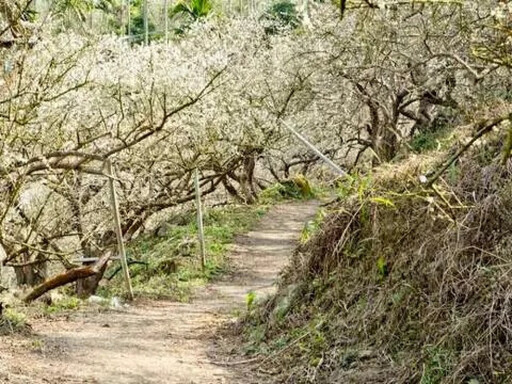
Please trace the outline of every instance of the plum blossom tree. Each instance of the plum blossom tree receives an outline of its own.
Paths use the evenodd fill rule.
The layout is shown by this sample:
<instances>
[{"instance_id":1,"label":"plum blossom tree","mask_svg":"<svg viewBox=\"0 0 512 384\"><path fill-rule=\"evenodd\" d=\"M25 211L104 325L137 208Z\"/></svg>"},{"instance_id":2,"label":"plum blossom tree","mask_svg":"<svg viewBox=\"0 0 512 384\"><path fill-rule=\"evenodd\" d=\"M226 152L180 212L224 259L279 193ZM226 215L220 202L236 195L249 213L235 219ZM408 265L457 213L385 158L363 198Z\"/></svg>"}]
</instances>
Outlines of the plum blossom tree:
<instances>
[{"instance_id":1,"label":"plum blossom tree","mask_svg":"<svg viewBox=\"0 0 512 384\"><path fill-rule=\"evenodd\" d=\"M489 2L473 3L444 2L373 6L374 1L355 9L348 7L342 21L332 4L310 3L309 25L266 34L264 22L256 16L207 19L204 23L195 23L173 44L155 42L148 46L131 46L115 36L85 36L72 32L56 33L52 25L20 30L23 7L0 9L5 30L14 30L16 37L31 36L32 45L17 43L0 52L1 61L9 61L13 68L0 78L0 240L8 255L4 263L18 268L20 283L36 284L45 278L45 263L56 260L66 269L74 269L76 256L101 257L114 246L104 167L108 159L117 165L123 234L127 241L136 237L154 215L194 200L193 172L198 167L203 196L224 190L240 202L253 203L272 178L280 182L298 171L306 173L317 167L321 160L291 138L284 125L294 126L334 160L349 168L356 164L370 166L389 161L408 149L410 137L438 128L441 121L455 115L461 123L475 111L500 99L508 80L507 39L489 27L487 21L508 22ZM492 36L494 45L485 45L482 36Z\"/></svg>"}]
</instances>

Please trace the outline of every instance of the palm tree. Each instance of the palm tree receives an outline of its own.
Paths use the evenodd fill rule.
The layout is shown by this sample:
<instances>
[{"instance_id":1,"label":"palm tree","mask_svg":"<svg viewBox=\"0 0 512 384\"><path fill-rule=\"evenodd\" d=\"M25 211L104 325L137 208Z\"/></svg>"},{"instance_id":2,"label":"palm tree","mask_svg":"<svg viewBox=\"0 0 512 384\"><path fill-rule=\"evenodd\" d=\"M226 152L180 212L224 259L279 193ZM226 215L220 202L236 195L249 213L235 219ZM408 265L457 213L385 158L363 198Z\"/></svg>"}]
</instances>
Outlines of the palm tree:
<instances>
[{"instance_id":1,"label":"palm tree","mask_svg":"<svg viewBox=\"0 0 512 384\"><path fill-rule=\"evenodd\" d=\"M65 18L67 23L71 24L76 21L84 23L93 10L100 10L106 13L111 13L118 5L118 0L57 0L53 1L52 8L53 12L62 16Z\"/></svg>"},{"instance_id":2,"label":"palm tree","mask_svg":"<svg viewBox=\"0 0 512 384\"><path fill-rule=\"evenodd\" d=\"M73 19L84 22L86 20L86 16L92 11L93 7L93 2L89 0L58 0L53 3L52 11L57 14Z\"/></svg>"},{"instance_id":3,"label":"palm tree","mask_svg":"<svg viewBox=\"0 0 512 384\"><path fill-rule=\"evenodd\" d=\"M181 34L190 24L198 20L207 16L211 13L212 8L212 4L211 0L180 0L175 6L170 9L169 16L172 18L180 17L185 19L185 21L176 31Z\"/></svg>"}]
</instances>

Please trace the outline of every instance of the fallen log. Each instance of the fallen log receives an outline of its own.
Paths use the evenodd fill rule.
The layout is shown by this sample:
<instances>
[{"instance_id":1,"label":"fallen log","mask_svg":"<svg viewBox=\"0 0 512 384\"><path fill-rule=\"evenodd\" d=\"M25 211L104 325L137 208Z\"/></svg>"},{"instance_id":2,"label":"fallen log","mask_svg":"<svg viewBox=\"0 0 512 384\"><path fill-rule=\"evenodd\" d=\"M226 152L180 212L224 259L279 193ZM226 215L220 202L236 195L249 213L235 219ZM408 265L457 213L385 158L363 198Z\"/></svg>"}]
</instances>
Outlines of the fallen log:
<instances>
[{"instance_id":1,"label":"fallen log","mask_svg":"<svg viewBox=\"0 0 512 384\"><path fill-rule=\"evenodd\" d=\"M59 287L73 282L82 279L93 276L99 273L107 263L111 257L111 253L107 252L104 256L99 259L95 264L78 268L73 268L42 283L33 289L23 300L24 302L28 303L33 301L47 292Z\"/></svg>"}]
</instances>

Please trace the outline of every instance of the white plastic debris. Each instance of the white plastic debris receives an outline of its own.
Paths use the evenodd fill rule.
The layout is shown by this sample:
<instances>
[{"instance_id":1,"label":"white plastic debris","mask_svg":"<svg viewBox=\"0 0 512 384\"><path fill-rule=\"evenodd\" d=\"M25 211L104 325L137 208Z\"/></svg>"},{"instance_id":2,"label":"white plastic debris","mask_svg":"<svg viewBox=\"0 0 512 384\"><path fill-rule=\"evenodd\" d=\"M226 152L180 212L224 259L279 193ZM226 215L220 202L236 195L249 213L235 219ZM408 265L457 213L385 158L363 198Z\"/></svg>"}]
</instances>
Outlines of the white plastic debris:
<instances>
[{"instance_id":1,"label":"white plastic debris","mask_svg":"<svg viewBox=\"0 0 512 384\"><path fill-rule=\"evenodd\" d=\"M128 305L123 303L121 299L119 297L105 298L98 296L93 295L89 297L87 301L91 304L95 304L105 306L107 306L113 309L122 309L128 307Z\"/></svg>"},{"instance_id":2,"label":"white plastic debris","mask_svg":"<svg viewBox=\"0 0 512 384\"><path fill-rule=\"evenodd\" d=\"M112 297L110 301L110 307L112 308L119 309L124 307L121 301L118 297Z\"/></svg>"},{"instance_id":3,"label":"white plastic debris","mask_svg":"<svg viewBox=\"0 0 512 384\"><path fill-rule=\"evenodd\" d=\"M97 296L93 295L88 298L87 301L92 304L100 304L98 305L104 304L108 302L108 300L99 296Z\"/></svg>"}]
</instances>

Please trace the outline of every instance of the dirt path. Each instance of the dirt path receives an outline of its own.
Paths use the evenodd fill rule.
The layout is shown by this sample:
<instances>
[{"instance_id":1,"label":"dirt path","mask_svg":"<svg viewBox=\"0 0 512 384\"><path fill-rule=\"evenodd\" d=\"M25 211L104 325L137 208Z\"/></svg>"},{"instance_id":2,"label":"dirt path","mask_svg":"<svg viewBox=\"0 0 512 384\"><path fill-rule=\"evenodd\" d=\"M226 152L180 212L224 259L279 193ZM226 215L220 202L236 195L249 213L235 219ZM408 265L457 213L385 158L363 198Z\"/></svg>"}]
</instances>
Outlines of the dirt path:
<instances>
[{"instance_id":1,"label":"dirt path","mask_svg":"<svg viewBox=\"0 0 512 384\"><path fill-rule=\"evenodd\" d=\"M305 221L313 215L317 207L316 202L283 204L273 208L252 232L238 238L230 255L236 273L198 290L193 303L187 304L159 301L141 302L121 311L110 311L101 313L81 312L74 314L68 319L36 322L33 326L36 337L29 339L0 337L0 383L22 384L59 383L143 384L150 383L208 384L212 383L251 383L259 380L248 377L240 379L240 367L221 365L216 360L212 337L219 325L229 320L234 310L244 306L246 294L252 289L259 297L272 291L275 278L287 261Z\"/></svg>"}]
</instances>

